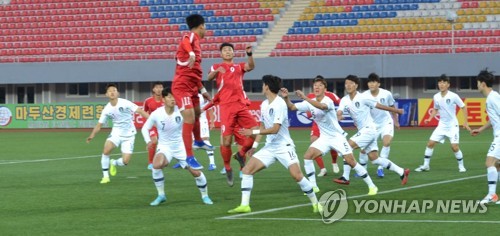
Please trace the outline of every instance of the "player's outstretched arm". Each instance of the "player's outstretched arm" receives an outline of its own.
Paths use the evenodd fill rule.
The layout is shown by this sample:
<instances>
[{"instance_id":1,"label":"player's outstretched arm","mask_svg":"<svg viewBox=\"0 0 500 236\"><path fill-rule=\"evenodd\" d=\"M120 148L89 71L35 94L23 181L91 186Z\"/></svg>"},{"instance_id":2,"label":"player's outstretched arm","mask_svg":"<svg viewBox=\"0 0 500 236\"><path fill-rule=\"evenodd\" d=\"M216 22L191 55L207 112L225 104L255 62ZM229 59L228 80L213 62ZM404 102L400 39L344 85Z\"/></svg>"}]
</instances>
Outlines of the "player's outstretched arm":
<instances>
[{"instance_id":1,"label":"player's outstretched arm","mask_svg":"<svg viewBox=\"0 0 500 236\"><path fill-rule=\"evenodd\" d=\"M263 135L274 134L278 133L279 130L282 124L276 123L270 128L266 129L264 129L262 125L259 129L253 129L255 130L249 129L241 129L240 128L239 133L246 136L255 135Z\"/></svg>"},{"instance_id":2,"label":"player's outstretched arm","mask_svg":"<svg viewBox=\"0 0 500 236\"><path fill-rule=\"evenodd\" d=\"M404 110L402 109L398 109L394 107L391 107L383 105L379 103L376 103L376 104L375 108L387 111L396 113L401 115L404 114Z\"/></svg>"},{"instance_id":3,"label":"player's outstretched arm","mask_svg":"<svg viewBox=\"0 0 500 236\"><path fill-rule=\"evenodd\" d=\"M490 127L491 127L491 122L489 119L488 122L479 128L470 130L470 134L473 136L479 135L482 132Z\"/></svg>"},{"instance_id":4,"label":"player's outstretched arm","mask_svg":"<svg viewBox=\"0 0 500 236\"><path fill-rule=\"evenodd\" d=\"M248 57L248 60L246 64L245 65L244 69L247 73L255 68L255 63L253 57L252 46L247 46L246 49L246 53Z\"/></svg>"},{"instance_id":5,"label":"player's outstretched arm","mask_svg":"<svg viewBox=\"0 0 500 236\"><path fill-rule=\"evenodd\" d=\"M432 109L430 116L428 119L424 120L424 124L427 124L428 123L437 115L438 109L434 108L435 109Z\"/></svg>"},{"instance_id":6,"label":"player's outstretched arm","mask_svg":"<svg viewBox=\"0 0 500 236\"><path fill-rule=\"evenodd\" d=\"M325 104L319 102L315 100L313 100L308 97L300 90L296 90L296 95L300 98L309 103L318 109L324 110L328 110L328 106Z\"/></svg>"},{"instance_id":7,"label":"player's outstretched arm","mask_svg":"<svg viewBox=\"0 0 500 236\"><path fill-rule=\"evenodd\" d=\"M289 93L287 89L288 88L281 88L281 95L282 97L285 101L287 105L288 109L293 110L297 110L297 108L294 103L291 102L289 98Z\"/></svg>"},{"instance_id":8,"label":"player's outstretched arm","mask_svg":"<svg viewBox=\"0 0 500 236\"><path fill-rule=\"evenodd\" d=\"M463 115L463 127L470 132L471 130L471 129L468 124L468 120L467 113L468 115L467 108L468 107L464 106L461 108Z\"/></svg>"},{"instance_id":9,"label":"player's outstretched arm","mask_svg":"<svg viewBox=\"0 0 500 236\"><path fill-rule=\"evenodd\" d=\"M90 142L100 130L102 126L102 124L101 123L97 123L95 127L93 129L91 133L86 140L87 143L91 143Z\"/></svg>"}]
</instances>

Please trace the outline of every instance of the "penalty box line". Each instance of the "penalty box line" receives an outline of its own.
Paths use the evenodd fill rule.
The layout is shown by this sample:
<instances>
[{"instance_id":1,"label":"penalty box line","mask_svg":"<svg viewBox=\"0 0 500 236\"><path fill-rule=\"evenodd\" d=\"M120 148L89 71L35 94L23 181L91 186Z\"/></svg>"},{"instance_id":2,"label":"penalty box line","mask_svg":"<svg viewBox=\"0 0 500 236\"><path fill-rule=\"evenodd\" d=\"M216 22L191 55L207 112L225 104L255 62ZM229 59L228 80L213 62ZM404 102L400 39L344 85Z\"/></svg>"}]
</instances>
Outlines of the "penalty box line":
<instances>
[{"instance_id":1,"label":"penalty box line","mask_svg":"<svg viewBox=\"0 0 500 236\"><path fill-rule=\"evenodd\" d=\"M377 196L378 195L391 193L404 191L433 186L442 184L446 184L456 182L484 177L487 175L483 174L483 175L479 175L455 179L436 182L407 187L383 191L378 192ZM306 204L301 204L283 207L275 208L259 211L243 214L234 215L215 218L216 219L223 220L246 219L252 219L246 216L251 216L280 211L285 210L306 206L310 206L312 204L308 203ZM361 194L363 195L348 196L347 199L355 199L365 197L369 194ZM282 218L285 219L287 218Z\"/></svg>"}]
</instances>

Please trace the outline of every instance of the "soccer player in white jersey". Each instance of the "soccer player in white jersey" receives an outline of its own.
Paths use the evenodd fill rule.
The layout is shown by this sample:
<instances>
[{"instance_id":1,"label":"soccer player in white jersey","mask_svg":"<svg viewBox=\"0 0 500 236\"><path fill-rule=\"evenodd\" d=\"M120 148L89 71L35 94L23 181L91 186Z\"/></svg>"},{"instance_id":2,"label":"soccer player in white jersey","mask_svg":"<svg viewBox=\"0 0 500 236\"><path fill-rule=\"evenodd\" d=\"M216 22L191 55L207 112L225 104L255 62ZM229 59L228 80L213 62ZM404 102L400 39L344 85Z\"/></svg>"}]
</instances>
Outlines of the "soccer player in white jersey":
<instances>
[{"instance_id":1,"label":"soccer player in white jersey","mask_svg":"<svg viewBox=\"0 0 500 236\"><path fill-rule=\"evenodd\" d=\"M242 195L241 204L234 209L227 211L231 214L236 213L246 213L251 212L250 203L250 196L253 185L253 175L263 169L268 167L276 161L278 161L289 170L290 174L299 185L302 190L309 198L313 207L313 212L317 213L322 211L322 207L318 203L317 197L313 190L313 186L302 173L299 166L294 143L290 136L288 128L289 126L287 103L278 95L281 85L281 78L271 75L265 75L262 79L263 83L262 90L267 99L261 103L261 124L259 129L242 129L238 132L246 136L255 135L267 135L265 146L255 153L251 159L247 162L242 171L243 172L241 186Z\"/></svg>"},{"instance_id":2,"label":"soccer player in white jersey","mask_svg":"<svg viewBox=\"0 0 500 236\"><path fill-rule=\"evenodd\" d=\"M371 109L380 109L401 114L403 114L403 110L392 107L385 106L377 102L371 95L357 92L357 89L359 85L359 78L354 75L348 75L345 80L345 89L348 94L342 98L338 108L337 115L340 121L342 120L344 111L349 113L353 120L358 130L358 132L348 140L350 146L354 149L360 148L362 151L366 152L372 163L395 172L400 176L402 185L406 185L410 170L402 168L386 158L379 158L378 153L378 143L377 145L378 134L376 127L370 112ZM348 185L349 183L350 166L344 165L344 169L343 176L333 181L337 183Z\"/></svg>"},{"instance_id":3,"label":"soccer player in white jersey","mask_svg":"<svg viewBox=\"0 0 500 236\"><path fill-rule=\"evenodd\" d=\"M382 148L380 152L380 158L389 158L390 148L391 143L394 136L394 127L398 128L400 127L398 119L397 113L378 109L371 109L370 112L377 129L378 135L382 140L383 144ZM371 73L368 77L368 86L369 90L363 92L371 96L379 103L386 106L393 107L395 106L395 101L391 92L380 87L380 80L379 76L375 73ZM359 161L361 165L368 163L368 157L366 153L360 152ZM377 176L383 179L384 175L384 170L382 166L379 166L377 170Z\"/></svg>"},{"instance_id":4,"label":"soccer player in white jersey","mask_svg":"<svg viewBox=\"0 0 500 236\"><path fill-rule=\"evenodd\" d=\"M100 183L105 184L110 182L110 175L115 176L117 172L116 166L124 166L128 164L132 154L133 153L136 130L133 120L134 113L138 113L142 116L147 119L150 115L135 104L125 99L119 98L119 93L116 84L108 84L106 87L106 95L109 99L109 101L102 111L98 122L87 139L88 144L100 130L103 124L107 123L109 118L113 124L111 132L106 140L101 158L101 162L103 177ZM122 157L116 160L109 157L112 151L118 146L121 146Z\"/></svg>"},{"instance_id":5,"label":"soccer player in white jersey","mask_svg":"<svg viewBox=\"0 0 500 236\"><path fill-rule=\"evenodd\" d=\"M170 88L165 88L162 92L162 98L164 101L164 107L159 108L152 113L144 125L141 131L144 139L147 144L148 148L153 144L148 132L154 125L158 131L158 139L157 150L153 162L152 177L158 192L157 198L149 204L152 206L156 206L166 201L166 197L164 189L164 181L163 168L167 166L171 162L173 158L177 159L181 166L192 174L200 191L203 203L211 205L213 203L208 195L207 186L207 181L203 172L192 168L187 164L186 160L187 156L182 136L182 127L183 123L182 116L179 110L175 105L175 101Z\"/></svg>"},{"instance_id":6,"label":"soccer player in white jersey","mask_svg":"<svg viewBox=\"0 0 500 236\"><path fill-rule=\"evenodd\" d=\"M456 93L449 91L450 81L449 77L444 74L438 79L438 86L440 91L433 96L434 107L429 118L424 121L425 125L429 122L439 113L440 116L438 125L432 134L427 144L424 155L424 164L414 170L418 172L429 171L430 169L430 160L432 156L434 147L437 142L444 143L446 137L450 142L452 150L458 163L459 172L466 172L463 161L463 155L459 147L459 124L456 115L456 106L460 107L463 113L464 120L463 127L470 131L467 120L467 110L465 105L461 99Z\"/></svg>"},{"instance_id":7,"label":"soccer player in white jersey","mask_svg":"<svg viewBox=\"0 0 500 236\"><path fill-rule=\"evenodd\" d=\"M481 71L477 77L477 85L479 92L483 94L486 98L486 109L489 119L486 124L479 128L471 131L471 135L476 136L489 127L493 127L493 131L494 139L487 153L486 162L488 186L488 193L483 200L480 201L481 204L485 204L495 202L499 205L498 196L496 193L497 183L500 173L500 94L492 89L495 79L494 75L486 69Z\"/></svg>"},{"instance_id":8,"label":"soccer player in white jersey","mask_svg":"<svg viewBox=\"0 0 500 236\"><path fill-rule=\"evenodd\" d=\"M304 112L311 112L313 119L318 126L321 134L310 146L304 155L304 166L306 175L313 186L314 192L320 192L316 183L315 168L313 162L314 159L319 157L332 150L335 150L343 156L346 161L369 186L369 195L375 195L377 192L377 188L373 183L365 168L356 162L350 146L345 137L346 133L340 126L338 122L334 103L329 97L325 95L327 84L326 80L322 78L315 78L313 84L315 98L311 99L298 89L296 92L297 96L305 101L293 104L288 97L288 90L285 88L280 89L289 109L294 110L298 110Z\"/></svg>"}]
</instances>

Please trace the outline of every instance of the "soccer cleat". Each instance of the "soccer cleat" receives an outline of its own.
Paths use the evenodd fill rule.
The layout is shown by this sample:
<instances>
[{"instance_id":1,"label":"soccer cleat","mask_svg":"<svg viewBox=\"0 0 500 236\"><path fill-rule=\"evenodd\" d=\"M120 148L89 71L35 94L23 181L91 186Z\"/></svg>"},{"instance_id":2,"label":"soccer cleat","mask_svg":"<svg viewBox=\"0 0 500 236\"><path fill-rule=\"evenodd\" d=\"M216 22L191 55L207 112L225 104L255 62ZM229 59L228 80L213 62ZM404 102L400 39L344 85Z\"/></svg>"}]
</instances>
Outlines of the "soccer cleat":
<instances>
[{"instance_id":1,"label":"soccer cleat","mask_svg":"<svg viewBox=\"0 0 500 236\"><path fill-rule=\"evenodd\" d=\"M203 140L199 141L195 141L197 140L193 141L193 148L194 150L203 149L209 151L215 150L213 149L215 148L211 145L206 144Z\"/></svg>"},{"instance_id":2,"label":"soccer cleat","mask_svg":"<svg viewBox=\"0 0 500 236\"><path fill-rule=\"evenodd\" d=\"M337 179L333 179L334 182L340 184L345 185L349 185L350 183L350 181L346 179L342 176L341 177Z\"/></svg>"},{"instance_id":3,"label":"soccer cleat","mask_svg":"<svg viewBox=\"0 0 500 236\"><path fill-rule=\"evenodd\" d=\"M228 211L229 214L246 213L250 213L251 211L251 209L249 205L243 206L241 205L233 209Z\"/></svg>"},{"instance_id":4,"label":"soccer cleat","mask_svg":"<svg viewBox=\"0 0 500 236\"><path fill-rule=\"evenodd\" d=\"M375 185L374 187L369 187L369 190L368 195L372 196L377 194L378 193L378 189Z\"/></svg>"},{"instance_id":5,"label":"soccer cleat","mask_svg":"<svg viewBox=\"0 0 500 236\"><path fill-rule=\"evenodd\" d=\"M232 157L233 158L239 162L241 168L243 168L245 166L245 162L244 157L243 157L238 153L240 152L237 152L233 154Z\"/></svg>"},{"instance_id":6,"label":"soccer cleat","mask_svg":"<svg viewBox=\"0 0 500 236\"><path fill-rule=\"evenodd\" d=\"M409 174L410 173L410 169L405 169L403 175L401 176L400 177L402 181L401 182L402 185L405 185L407 183Z\"/></svg>"},{"instance_id":7,"label":"soccer cleat","mask_svg":"<svg viewBox=\"0 0 500 236\"><path fill-rule=\"evenodd\" d=\"M380 178L384 178L384 170L382 169L377 169L377 176Z\"/></svg>"},{"instance_id":8,"label":"soccer cleat","mask_svg":"<svg viewBox=\"0 0 500 236\"><path fill-rule=\"evenodd\" d=\"M232 169L230 170L226 170L227 183L231 188L234 184L233 175Z\"/></svg>"},{"instance_id":9,"label":"soccer cleat","mask_svg":"<svg viewBox=\"0 0 500 236\"><path fill-rule=\"evenodd\" d=\"M175 166L174 164L172 168L176 169L181 168L181 167L180 163L176 163Z\"/></svg>"},{"instance_id":10,"label":"soccer cleat","mask_svg":"<svg viewBox=\"0 0 500 236\"><path fill-rule=\"evenodd\" d=\"M187 160L186 161L191 168L197 170L203 169L203 166L197 161L195 157L189 157L185 159Z\"/></svg>"},{"instance_id":11,"label":"soccer cleat","mask_svg":"<svg viewBox=\"0 0 500 236\"><path fill-rule=\"evenodd\" d=\"M150 203L150 206L157 206L166 201L166 196L162 195L158 195L156 199Z\"/></svg>"},{"instance_id":12,"label":"soccer cleat","mask_svg":"<svg viewBox=\"0 0 500 236\"><path fill-rule=\"evenodd\" d=\"M116 176L117 172L117 170L116 166L112 164L115 160L113 159L110 161L109 172L111 176Z\"/></svg>"},{"instance_id":13,"label":"soccer cleat","mask_svg":"<svg viewBox=\"0 0 500 236\"><path fill-rule=\"evenodd\" d=\"M416 172L419 172L430 171L430 166L422 165L415 169Z\"/></svg>"},{"instance_id":14,"label":"soccer cleat","mask_svg":"<svg viewBox=\"0 0 500 236\"><path fill-rule=\"evenodd\" d=\"M459 166L459 172L462 173L467 171L465 167L463 166Z\"/></svg>"},{"instance_id":15,"label":"soccer cleat","mask_svg":"<svg viewBox=\"0 0 500 236\"><path fill-rule=\"evenodd\" d=\"M499 204L498 197L498 195L496 194L488 194L484 199L479 202L480 204L484 204L493 203Z\"/></svg>"},{"instance_id":16,"label":"soccer cleat","mask_svg":"<svg viewBox=\"0 0 500 236\"><path fill-rule=\"evenodd\" d=\"M153 164L151 163L149 164L148 164L147 168L148 170L152 170L153 168Z\"/></svg>"},{"instance_id":17,"label":"soccer cleat","mask_svg":"<svg viewBox=\"0 0 500 236\"><path fill-rule=\"evenodd\" d=\"M210 200L209 196L206 196L202 198L203 203L207 205L212 205L213 203L211 199Z\"/></svg>"},{"instance_id":18,"label":"soccer cleat","mask_svg":"<svg viewBox=\"0 0 500 236\"><path fill-rule=\"evenodd\" d=\"M220 174L225 175L226 174L226 170L225 167L223 167L220 172Z\"/></svg>"},{"instance_id":19,"label":"soccer cleat","mask_svg":"<svg viewBox=\"0 0 500 236\"><path fill-rule=\"evenodd\" d=\"M319 203L315 204L313 206L313 213L318 213L322 214L323 210L323 206Z\"/></svg>"},{"instance_id":20,"label":"soccer cleat","mask_svg":"<svg viewBox=\"0 0 500 236\"><path fill-rule=\"evenodd\" d=\"M340 169L339 171L339 167L337 163L333 163L332 165L334 174L335 173L339 173Z\"/></svg>"},{"instance_id":21,"label":"soccer cleat","mask_svg":"<svg viewBox=\"0 0 500 236\"><path fill-rule=\"evenodd\" d=\"M209 164L208 170L211 171L215 170L216 169L216 165L214 164Z\"/></svg>"},{"instance_id":22,"label":"soccer cleat","mask_svg":"<svg viewBox=\"0 0 500 236\"><path fill-rule=\"evenodd\" d=\"M322 177L327 175L327 171L326 168L322 168L324 169L321 169L319 173L317 175L318 177Z\"/></svg>"},{"instance_id":23,"label":"soccer cleat","mask_svg":"<svg viewBox=\"0 0 500 236\"><path fill-rule=\"evenodd\" d=\"M108 177L103 177L100 182L101 184L105 184L110 182L110 178Z\"/></svg>"}]
</instances>

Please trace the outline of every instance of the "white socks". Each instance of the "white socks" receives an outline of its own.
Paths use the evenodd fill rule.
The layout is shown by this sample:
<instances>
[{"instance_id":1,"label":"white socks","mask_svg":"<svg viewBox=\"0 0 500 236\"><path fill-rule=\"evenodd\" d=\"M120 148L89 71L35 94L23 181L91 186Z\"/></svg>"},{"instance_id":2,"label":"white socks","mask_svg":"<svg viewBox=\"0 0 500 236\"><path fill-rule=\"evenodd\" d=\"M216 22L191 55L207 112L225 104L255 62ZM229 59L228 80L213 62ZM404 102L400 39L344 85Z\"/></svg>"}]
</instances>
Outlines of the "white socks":
<instances>
[{"instance_id":1,"label":"white socks","mask_svg":"<svg viewBox=\"0 0 500 236\"><path fill-rule=\"evenodd\" d=\"M253 175L249 175L243 174L242 176L241 189L242 193L241 206L248 206L249 204L250 199L251 191L253 187Z\"/></svg>"},{"instance_id":2,"label":"white socks","mask_svg":"<svg viewBox=\"0 0 500 236\"><path fill-rule=\"evenodd\" d=\"M313 187L317 187L315 175L315 169L314 165L313 160L304 159L304 167L306 176L313 186Z\"/></svg>"},{"instance_id":3,"label":"white socks","mask_svg":"<svg viewBox=\"0 0 500 236\"><path fill-rule=\"evenodd\" d=\"M364 182L371 188L371 187L375 187L375 186L371 178L367 173L366 169L362 167L358 162L353 169L354 169L359 176L363 178Z\"/></svg>"},{"instance_id":4,"label":"white socks","mask_svg":"<svg viewBox=\"0 0 500 236\"><path fill-rule=\"evenodd\" d=\"M153 167L152 172L152 177L157 190L159 196L165 196L164 187L164 177L162 169L154 169Z\"/></svg>"},{"instance_id":5,"label":"white socks","mask_svg":"<svg viewBox=\"0 0 500 236\"><path fill-rule=\"evenodd\" d=\"M424 166L429 166L430 164L430 159L433 154L433 149L426 147L424 160Z\"/></svg>"},{"instance_id":6,"label":"white socks","mask_svg":"<svg viewBox=\"0 0 500 236\"><path fill-rule=\"evenodd\" d=\"M301 189L307 196L310 200L313 205L317 204L318 202L316 195L313 190L313 187L311 183L304 177L298 182L297 183L300 187Z\"/></svg>"},{"instance_id":7,"label":"white socks","mask_svg":"<svg viewBox=\"0 0 500 236\"><path fill-rule=\"evenodd\" d=\"M458 162L459 167L464 167L463 159L463 155L460 149L459 151L454 153L456 158Z\"/></svg>"},{"instance_id":8,"label":"white socks","mask_svg":"<svg viewBox=\"0 0 500 236\"><path fill-rule=\"evenodd\" d=\"M103 177L105 177L109 178L109 173L110 159L109 155L102 154L101 161L102 170L103 174Z\"/></svg>"},{"instance_id":9,"label":"white socks","mask_svg":"<svg viewBox=\"0 0 500 236\"><path fill-rule=\"evenodd\" d=\"M390 170L395 172L400 176L402 176L404 174L404 170L400 167L391 161L387 159L383 158L378 158L371 162L374 164L382 166L382 167Z\"/></svg>"},{"instance_id":10,"label":"white socks","mask_svg":"<svg viewBox=\"0 0 500 236\"><path fill-rule=\"evenodd\" d=\"M202 171L201 174L201 175L197 177L195 177L196 184L200 191L202 198L208 196L207 183L207 181L205 176Z\"/></svg>"},{"instance_id":11,"label":"white socks","mask_svg":"<svg viewBox=\"0 0 500 236\"><path fill-rule=\"evenodd\" d=\"M496 167L492 166L487 168L488 189L488 194L490 194L491 195L496 193L497 181L499 179L499 175L497 171Z\"/></svg>"}]
</instances>

